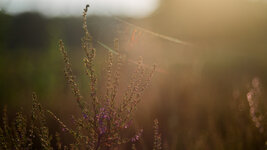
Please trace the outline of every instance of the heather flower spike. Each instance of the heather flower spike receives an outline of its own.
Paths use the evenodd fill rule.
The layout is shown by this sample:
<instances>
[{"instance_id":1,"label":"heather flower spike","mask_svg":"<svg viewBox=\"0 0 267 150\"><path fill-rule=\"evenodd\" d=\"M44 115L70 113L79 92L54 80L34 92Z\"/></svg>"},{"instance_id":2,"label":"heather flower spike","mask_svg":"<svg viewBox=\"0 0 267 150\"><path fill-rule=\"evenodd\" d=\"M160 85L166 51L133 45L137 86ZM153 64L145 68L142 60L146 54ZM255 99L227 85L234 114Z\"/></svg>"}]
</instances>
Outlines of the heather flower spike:
<instances>
[{"instance_id":1,"label":"heather flower spike","mask_svg":"<svg viewBox=\"0 0 267 150\"><path fill-rule=\"evenodd\" d=\"M247 94L247 99L249 106L249 110L251 119L253 122L256 128L258 128L260 133L262 133L264 132L264 128L262 123L263 119L263 115L260 113L259 108L259 98L261 94L260 86L260 82L259 78L255 77L256 78L253 78L251 85L252 86L248 93Z\"/></svg>"},{"instance_id":2,"label":"heather flower spike","mask_svg":"<svg viewBox=\"0 0 267 150\"><path fill-rule=\"evenodd\" d=\"M162 148L162 143L161 134L159 132L159 123L158 119L155 119L154 122L154 137L153 150L161 150Z\"/></svg>"}]
</instances>

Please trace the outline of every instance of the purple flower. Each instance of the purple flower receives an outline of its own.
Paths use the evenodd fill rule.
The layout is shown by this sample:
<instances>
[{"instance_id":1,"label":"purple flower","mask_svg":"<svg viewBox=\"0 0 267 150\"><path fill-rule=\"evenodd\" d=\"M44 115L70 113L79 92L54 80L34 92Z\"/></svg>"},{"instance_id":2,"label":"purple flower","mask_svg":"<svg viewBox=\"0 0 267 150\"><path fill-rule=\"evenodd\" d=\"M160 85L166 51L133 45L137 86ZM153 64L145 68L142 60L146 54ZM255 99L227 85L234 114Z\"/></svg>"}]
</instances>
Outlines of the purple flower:
<instances>
[{"instance_id":1,"label":"purple flower","mask_svg":"<svg viewBox=\"0 0 267 150\"><path fill-rule=\"evenodd\" d=\"M101 107L103 108L100 108L100 110L98 114L96 116L97 120L99 120L108 119L109 121L110 117L108 113L105 109L106 108Z\"/></svg>"},{"instance_id":2,"label":"purple flower","mask_svg":"<svg viewBox=\"0 0 267 150\"><path fill-rule=\"evenodd\" d=\"M88 117L88 115L84 113L82 113L84 119L87 119Z\"/></svg>"},{"instance_id":3,"label":"purple flower","mask_svg":"<svg viewBox=\"0 0 267 150\"><path fill-rule=\"evenodd\" d=\"M105 126L101 126L103 127L99 127L99 131L101 135L105 133L107 129Z\"/></svg>"},{"instance_id":4,"label":"purple flower","mask_svg":"<svg viewBox=\"0 0 267 150\"><path fill-rule=\"evenodd\" d=\"M106 125L106 121L110 119L110 117L107 110L106 109L102 107L102 108L99 109L99 112L96 116L97 120L99 124L99 128L98 129L100 134L104 134L105 133L107 129Z\"/></svg>"},{"instance_id":5,"label":"purple flower","mask_svg":"<svg viewBox=\"0 0 267 150\"><path fill-rule=\"evenodd\" d=\"M123 127L126 128L127 128L131 126L132 122L132 120L131 120Z\"/></svg>"},{"instance_id":6,"label":"purple flower","mask_svg":"<svg viewBox=\"0 0 267 150\"><path fill-rule=\"evenodd\" d=\"M135 136L131 138L131 141L134 142L138 141L140 138L143 132L143 129L141 129Z\"/></svg>"}]
</instances>

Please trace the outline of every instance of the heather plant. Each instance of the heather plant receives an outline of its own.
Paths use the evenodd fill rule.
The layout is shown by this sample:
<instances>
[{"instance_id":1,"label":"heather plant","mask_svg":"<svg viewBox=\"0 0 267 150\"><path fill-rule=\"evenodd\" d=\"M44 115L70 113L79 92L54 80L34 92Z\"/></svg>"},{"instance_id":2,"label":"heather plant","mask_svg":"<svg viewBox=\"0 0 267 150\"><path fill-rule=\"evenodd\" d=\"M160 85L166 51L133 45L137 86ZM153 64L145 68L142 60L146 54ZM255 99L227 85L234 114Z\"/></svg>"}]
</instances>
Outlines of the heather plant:
<instances>
[{"instance_id":1,"label":"heather plant","mask_svg":"<svg viewBox=\"0 0 267 150\"><path fill-rule=\"evenodd\" d=\"M97 90L97 77L94 68L94 60L96 52L93 46L93 38L88 31L87 26L87 20L86 15L89 5L87 5L83 13L83 24L84 36L82 39L82 48L85 53L83 61L89 81L89 100L87 100L82 96L71 65L70 58L65 48L62 40L59 41L59 49L63 57L65 66L64 71L65 77L69 84L75 97L77 104L81 111L81 115L77 117L73 117L74 129L70 128L63 122L51 111L43 108L43 107L38 101L35 92L32 96L32 113L28 120L22 112L18 112L11 126L9 124L6 107L4 110L2 120L2 125L0 128L0 143L1 149L35 149L35 148L48 150L56 148L59 149L85 149L94 150L115 148L126 143L132 143L132 149L136 149L135 145L141 138L144 129L134 129L134 112L137 108L137 104L140 103L142 94L149 84L152 77L155 71L155 64L150 71L145 69L142 58L141 57L137 63L137 68L131 78L130 83L122 97L118 97L119 89L121 67L125 58L119 52L119 41L115 38L114 43L115 57L112 51L110 51L107 58L105 70L106 76L106 89L104 93ZM60 139L60 134L57 132L54 137L49 131L49 128L47 127L46 114L48 114L54 118L60 125L63 132L69 133L74 139L73 143L68 143L67 145L63 145ZM154 149L161 149L161 138L158 132L158 121L155 119L155 144ZM122 133L127 132L131 132L132 129L137 130L128 137ZM57 141L52 145L52 140Z\"/></svg>"},{"instance_id":2,"label":"heather plant","mask_svg":"<svg viewBox=\"0 0 267 150\"><path fill-rule=\"evenodd\" d=\"M154 122L154 128L153 126L154 130L154 137L153 150L162 150L162 146L161 135L159 132L159 123L158 119L155 119Z\"/></svg>"},{"instance_id":3,"label":"heather plant","mask_svg":"<svg viewBox=\"0 0 267 150\"><path fill-rule=\"evenodd\" d=\"M0 129L0 148L8 150L9 149L24 150L33 149L33 147L38 148L49 150L52 149L51 143L52 137L49 132L49 129L46 124L45 111L41 105L37 100L37 97L35 93L33 93L32 98L32 112L29 120L21 111L17 113L15 119L11 122L11 126L9 123L7 115L7 109L6 107L3 109L2 122Z\"/></svg>"},{"instance_id":4,"label":"heather plant","mask_svg":"<svg viewBox=\"0 0 267 150\"><path fill-rule=\"evenodd\" d=\"M251 85L251 88L247 94L247 99L249 106L249 110L251 119L253 122L256 128L258 128L260 133L263 133L264 131L264 127L262 122L263 120L263 116L261 112L260 113L259 104L259 100L261 93L260 86L260 82L259 78L255 78L257 77L253 78Z\"/></svg>"},{"instance_id":5,"label":"heather plant","mask_svg":"<svg viewBox=\"0 0 267 150\"><path fill-rule=\"evenodd\" d=\"M260 103L260 99L262 94L261 91L261 83L259 78L258 77L254 77L251 82L251 87L248 93L247 94L247 99L249 106L249 111L251 119L254 125L265 138L265 149L267 149L267 143L265 130L264 125L265 125L264 120L264 116L259 107Z\"/></svg>"},{"instance_id":6,"label":"heather plant","mask_svg":"<svg viewBox=\"0 0 267 150\"><path fill-rule=\"evenodd\" d=\"M26 120L22 114L21 112L18 112L14 121L13 120L11 127L8 122L7 112L7 108L5 107L3 111L2 124L3 125L0 129L0 135L1 145L1 149L24 149L31 146L31 139L27 139L26 134Z\"/></svg>"},{"instance_id":7,"label":"heather plant","mask_svg":"<svg viewBox=\"0 0 267 150\"><path fill-rule=\"evenodd\" d=\"M155 65L151 71L145 71L142 59L139 60L137 64L138 66L136 71L134 72L129 85L120 104L117 97L119 90L120 68L121 68L123 57L118 53L116 53L117 62L115 71L113 74L113 60L114 60L112 52L109 53L105 70L106 72L106 92L103 94L98 94L97 85L97 79L94 67L94 60L96 51L93 47L93 38L88 31L87 26L87 20L86 15L89 5L87 5L83 13L83 24L84 36L82 39L82 48L85 53L85 57L83 60L86 70L86 74L89 79L89 83L90 91L89 91L91 103L83 98L80 93L80 91L71 67L70 59L65 48L62 40L59 41L59 48L63 56L65 65L65 76L71 88L79 107L81 110L81 117L73 119L77 128L74 130L67 128L65 124L50 111L49 112L62 126L63 129L69 132L74 136L75 140L73 145L75 149L85 148L98 150L97 149L117 147L118 146L130 142L134 143L139 140L143 131L142 129L138 130L130 137L125 137L120 133L124 132L133 125L133 113L136 109L137 104L140 102L142 94L145 89L149 84L155 70ZM114 49L118 51L119 45L118 40L114 40Z\"/></svg>"}]
</instances>

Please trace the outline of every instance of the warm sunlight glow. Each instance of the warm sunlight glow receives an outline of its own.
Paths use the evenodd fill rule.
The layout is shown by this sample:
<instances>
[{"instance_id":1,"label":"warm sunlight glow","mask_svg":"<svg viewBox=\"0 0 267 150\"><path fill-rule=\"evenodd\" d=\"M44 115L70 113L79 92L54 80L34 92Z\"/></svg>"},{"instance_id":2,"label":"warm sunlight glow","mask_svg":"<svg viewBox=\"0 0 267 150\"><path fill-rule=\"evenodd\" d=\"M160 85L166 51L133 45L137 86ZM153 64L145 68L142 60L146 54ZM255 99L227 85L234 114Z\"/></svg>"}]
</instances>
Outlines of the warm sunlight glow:
<instances>
[{"instance_id":1,"label":"warm sunlight glow","mask_svg":"<svg viewBox=\"0 0 267 150\"><path fill-rule=\"evenodd\" d=\"M157 8L158 4L158 0L126 0L128 1L122 0L92 0L88 1L82 0L84 1L62 0L37 0L39 1L33 0L0 0L0 8L7 12L11 14L17 14L23 12L36 11L41 13L47 16L67 16L72 15L76 16L81 14L81 11L85 4L91 4L91 9L89 9L89 14L106 15L110 14L134 17L142 17L146 16L150 14Z\"/></svg>"}]
</instances>

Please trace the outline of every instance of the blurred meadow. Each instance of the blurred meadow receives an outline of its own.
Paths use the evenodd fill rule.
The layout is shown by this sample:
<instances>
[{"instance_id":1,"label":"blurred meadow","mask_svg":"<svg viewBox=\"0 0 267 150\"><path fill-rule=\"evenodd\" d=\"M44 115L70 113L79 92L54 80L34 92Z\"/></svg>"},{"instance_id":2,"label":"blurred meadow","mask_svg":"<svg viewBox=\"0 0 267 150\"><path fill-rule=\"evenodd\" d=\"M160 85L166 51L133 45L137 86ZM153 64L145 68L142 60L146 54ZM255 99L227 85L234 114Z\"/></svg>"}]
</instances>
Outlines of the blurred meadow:
<instances>
[{"instance_id":1,"label":"blurred meadow","mask_svg":"<svg viewBox=\"0 0 267 150\"><path fill-rule=\"evenodd\" d=\"M119 39L119 52L126 57L121 70L121 78L119 91L124 92L134 71L137 66L135 62L141 56L144 61L144 66L157 65L156 72L137 107L136 113L134 117L135 126L144 130L143 135L136 148L148 150L153 148L153 121L156 117L159 121L159 131L162 136L162 149L181 150L260 150L267 149L267 52L267 1L263 0L149 0L124 2L117 0L110 0L106 5L104 0L98 3L92 0L85 3L90 3L87 20L88 29L93 38L93 44L96 50L95 68L98 80L98 88L100 92L105 84L105 74L103 70L108 53L113 47L114 39ZM6 105L8 109L8 115L12 118L19 109L27 114L31 108L31 95L33 91L37 93L41 104L59 116L67 125L71 126L71 115L76 115L79 110L71 91L64 77L64 64L59 49L58 40L62 39L69 54L74 72L81 91L81 95L87 97L89 89L87 76L84 70L83 59L84 53L81 47L81 39L83 35L82 20L82 11L85 2L55 0L57 4L47 1L34 2L28 1L23 5L15 0L10 2L3 0L0 5L0 110ZM60 130L60 125L52 118L47 117L51 133ZM62 142L67 143L71 139L67 136L62 136ZM250 95L255 96L257 100L250 103ZM253 117L261 117L259 126ZM129 144L118 149L130 149Z\"/></svg>"}]
</instances>

